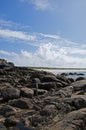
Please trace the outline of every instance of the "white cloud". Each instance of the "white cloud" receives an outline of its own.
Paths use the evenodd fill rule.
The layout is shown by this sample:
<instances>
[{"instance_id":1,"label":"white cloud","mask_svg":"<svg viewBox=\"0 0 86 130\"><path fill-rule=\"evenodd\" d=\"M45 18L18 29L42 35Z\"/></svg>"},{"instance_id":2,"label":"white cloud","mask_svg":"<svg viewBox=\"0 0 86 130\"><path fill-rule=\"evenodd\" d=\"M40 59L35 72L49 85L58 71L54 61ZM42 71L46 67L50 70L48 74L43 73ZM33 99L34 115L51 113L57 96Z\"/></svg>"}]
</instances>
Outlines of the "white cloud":
<instances>
[{"instance_id":1,"label":"white cloud","mask_svg":"<svg viewBox=\"0 0 86 130\"><path fill-rule=\"evenodd\" d=\"M11 26L11 22L7 22L2 20L2 23L8 27L9 28L8 29L4 29L0 28L0 38L3 38L3 40L9 40L9 43L12 43L11 39L15 42L16 39L16 44L20 43L23 44L28 44L28 48L27 49L25 45L24 48L21 48L20 46L20 52L16 53L14 52L10 52L6 51L6 47L4 51L1 47L2 50L0 50L0 57L5 58L9 61L11 61L15 63L17 65L37 66L41 66L56 67L85 67L86 59L86 45L84 44L77 43L69 41L70 40L65 39L58 35L46 34L40 33L36 33L34 32L29 34L29 33L22 31L15 30L9 29L10 26ZM30 52L28 51L29 45L32 45L33 47ZM26 48L25 50L23 49ZM34 48L34 52L33 50Z\"/></svg>"},{"instance_id":2,"label":"white cloud","mask_svg":"<svg viewBox=\"0 0 86 130\"><path fill-rule=\"evenodd\" d=\"M18 54L14 52L9 52L4 50L0 50L0 55L2 55L10 57L11 55L11 57L18 56Z\"/></svg>"},{"instance_id":3,"label":"white cloud","mask_svg":"<svg viewBox=\"0 0 86 130\"><path fill-rule=\"evenodd\" d=\"M51 7L49 0L31 0L32 4L35 5L36 9L40 10L44 10Z\"/></svg>"},{"instance_id":4,"label":"white cloud","mask_svg":"<svg viewBox=\"0 0 86 130\"><path fill-rule=\"evenodd\" d=\"M32 58L32 54L26 51L22 50L21 51L21 55L27 58Z\"/></svg>"},{"instance_id":5,"label":"white cloud","mask_svg":"<svg viewBox=\"0 0 86 130\"><path fill-rule=\"evenodd\" d=\"M72 48L72 49L71 51L71 47L67 48L62 47L55 45L52 44L52 43L49 43L45 44L41 44L37 49L35 52L30 52L25 50L21 50L19 54L14 53L12 52L8 52L3 50L3 52L1 49L0 54L1 55L7 56L7 60L10 61L14 62L17 65L33 66L54 67L60 67L58 68L65 67L85 67L86 65L85 66L86 61L86 57L81 57L79 55L77 56L78 55L73 55L72 51L73 50L77 50L77 52L80 51L82 55L84 52L84 50L79 48L75 49L77 48ZM74 54L76 54L75 51ZM86 56L86 54L84 55Z\"/></svg>"},{"instance_id":6,"label":"white cloud","mask_svg":"<svg viewBox=\"0 0 86 130\"><path fill-rule=\"evenodd\" d=\"M38 10L43 10L52 9L53 7L52 1L50 0L19 0L22 2L27 2L33 4L31 5L35 5L33 6Z\"/></svg>"},{"instance_id":7,"label":"white cloud","mask_svg":"<svg viewBox=\"0 0 86 130\"><path fill-rule=\"evenodd\" d=\"M26 29L24 30L30 29L30 26L28 25L21 25L23 24L12 22L14 21L7 20L0 18L0 28L5 28L6 30L6 28L18 30L21 30Z\"/></svg>"},{"instance_id":8,"label":"white cloud","mask_svg":"<svg viewBox=\"0 0 86 130\"><path fill-rule=\"evenodd\" d=\"M47 34L40 33L40 35L46 38L57 39L57 40L61 38L60 37L59 35L55 35Z\"/></svg>"},{"instance_id":9,"label":"white cloud","mask_svg":"<svg viewBox=\"0 0 86 130\"><path fill-rule=\"evenodd\" d=\"M7 38L13 38L14 40L17 39L25 41L33 41L37 38L36 37L28 34L22 31L16 31L8 29L0 29L0 37Z\"/></svg>"},{"instance_id":10,"label":"white cloud","mask_svg":"<svg viewBox=\"0 0 86 130\"><path fill-rule=\"evenodd\" d=\"M0 19L0 26L11 27L13 23L11 21L7 21L3 19Z\"/></svg>"}]
</instances>

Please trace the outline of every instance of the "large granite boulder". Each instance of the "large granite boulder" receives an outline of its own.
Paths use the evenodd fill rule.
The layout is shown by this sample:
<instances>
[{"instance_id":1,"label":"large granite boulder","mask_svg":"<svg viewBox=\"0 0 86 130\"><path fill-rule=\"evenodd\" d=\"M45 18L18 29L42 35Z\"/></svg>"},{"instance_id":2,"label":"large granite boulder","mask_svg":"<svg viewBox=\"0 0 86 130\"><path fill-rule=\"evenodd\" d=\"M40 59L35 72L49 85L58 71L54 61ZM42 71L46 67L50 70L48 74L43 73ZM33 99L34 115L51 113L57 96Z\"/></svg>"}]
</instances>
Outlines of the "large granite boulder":
<instances>
[{"instance_id":1,"label":"large granite boulder","mask_svg":"<svg viewBox=\"0 0 86 130\"><path fill-rule=\"evenodd\" d=\"M84 90L85 92L86 88L86 79L84 80L77 81L72 83L71 86L73 86L75 92L76 91L80 91Z\"/></svg>"},{"instance_id":2,"label":"large granite boulder","mask_svg":"<svg viewBox=\"0 0 86 130\"><path fill-rule=\"evenodd\" d=\"M2 89L1 92L1 97L2 97L4 101L6 101L19 98L20 96L20 91L18 89L11 87L8 88L6 87Z\"/></svg>"},{"instance_id":3,"label":"large granite boulder","mask_svg":"<svg viewBox=\"0 0 86 130\"><path fill-rule=\"evenodd\" d=\"M62 121L58 122L52 127L48 130L85 130L86 128L86 108L84 108L76 111L73 111L67 114Z\"/></svg>"}]
</instances>

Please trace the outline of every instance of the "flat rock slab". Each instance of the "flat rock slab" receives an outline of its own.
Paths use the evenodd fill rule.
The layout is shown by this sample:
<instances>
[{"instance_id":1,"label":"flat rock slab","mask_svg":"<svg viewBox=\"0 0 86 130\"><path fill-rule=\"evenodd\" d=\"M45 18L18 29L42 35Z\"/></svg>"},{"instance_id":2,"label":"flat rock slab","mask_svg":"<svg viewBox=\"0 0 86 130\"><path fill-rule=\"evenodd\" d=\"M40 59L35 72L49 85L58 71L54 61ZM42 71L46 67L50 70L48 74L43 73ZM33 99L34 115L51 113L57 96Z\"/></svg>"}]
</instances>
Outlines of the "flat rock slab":
<instances>
[{"instance_id":1,"label":"flat rock slab","mask_svg":"<svg viewBox=\"0 0 86 130\"><path fill-rule=\"evenodd\" d=\"M63 120L57 123L52 127L48 130L86 130L83 128L86 128L86 108L84 108L76 111L73 111L69 113L65 116Z\"/></svg>"},{"instance_id":2,"label":"flat rock slab","mask_svg":"<svg viewBox=\"0 0 86 130\"><path fill-rule=\"evenodd\" d=\"M73 86L74 90L75 91L86 90L86 79L84 80L77 81L72 83L71 86Z\"/></svg>"}]
</instances>

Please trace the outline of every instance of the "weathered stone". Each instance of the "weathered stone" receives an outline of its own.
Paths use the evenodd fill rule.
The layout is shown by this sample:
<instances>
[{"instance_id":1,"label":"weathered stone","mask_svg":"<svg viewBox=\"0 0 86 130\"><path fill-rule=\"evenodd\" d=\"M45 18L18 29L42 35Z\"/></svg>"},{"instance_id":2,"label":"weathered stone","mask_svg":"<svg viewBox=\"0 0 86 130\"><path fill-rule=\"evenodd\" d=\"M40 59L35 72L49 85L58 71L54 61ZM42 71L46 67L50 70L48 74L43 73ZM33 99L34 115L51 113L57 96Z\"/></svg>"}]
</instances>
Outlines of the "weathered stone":
<instances>
[{"instance_id":1,"label":"weathered stone","mask_svg":"<svg viewBox=\"0 0 86 130\"><path fill-rule=\"evenodd\" d=\"M32 83L37 83L37 84L41 83L40 79L38 78L33 78L32 81Z\"/></svg>"},{"instance_id":2,"label":"weathered stone","mask_svg":"<svg viewBox=\"0 0 86 130\"><path fill-rule=\"evenodd\" d=\"M1 130L34 130L65 130L86 130L86 79L85 79L81 77L85 77L84 75L80 77L79 76L78 73L74 72L67 74L69 73L64 73L57 76L49 72L36 70L26 67L18 67L13 65L13 64L3 60L3 64L1 65L0 72L0 122ZM73 79L73 75L79 77L78 79ZM79 81L74 81L77 80Z\"/></svg>"},{"instance_id":3,"label":"weathered stone","mask_svg":"<svg viewBox=\"0 0 86 130\"><path fill-rule=\"evenodd\" d=\"M57 89L57 85L56 87L57 84L54 82L48 82L46 83L42 83L38 84L38 88L41 89L48 90L48 91L53 89Z\"/></svg>"},{"instance_id":4,"label":"weathered stone","mask_svg":"<svg viewBox=\"0 0 86 130\"><path fill-rule=\"evenodd\" d=\"M0 130L7 130L7 129L4 125L0 123Z\"/></svg>"},{"instance_id":5,"label":"weathered stone","mask_svg":"<svg viewBox=\"0 0 86 130\"><path fill-rule=\"evenodd\" d=\"M47 90L41 89L34 89L34 94L35 96L47 94L49 92Z\"/></svg>"},{"instance_id":6,"label":"weathered stone","mask_svg":"<svg viewBox=\"0 0 86 130\"><path fill-rule=\"evenodd\" d=\"M70 83L70 81L66 76L58 75L57 74L57 79L58 79L65 82Z\"/></svg>"},{"instance_id":7,"label":"weathered stone","mask_svg":"<svg viewBox=\"0 0 86 130\"><path fill-rule=\"evenodd\" d=\"M84 90L85 92L86 88L86 80L82 80L74 82L70 85L73 86L74 90L75 91L79 91Z\"/></svg>"},{"instance_id":8,"label":"weathered stone","mask_svg":"<svg viewBox=\"0 0 86 130\"><path fill-rule=\"evenodd\" d=\"M78 81L86 79L83 77L79 77L75 80Z\"/></svg>"},{"instance_id":9,"label":"weathered stone","mask_svg":"<svg viewBox=\"0 0 86 130\"><path fill-rule=\"evenodd\" d=\"M5 115L7 113L15 112L16 114L16 109L13 107L9 105L5 105L7 106L4 105L3 107L0 108L0 114Z\"/></svg>"},{"instance_id":10,"label":"weathered stone","mask_svg":"<svg viewBox=\"0 0 86 130\"><path fill-rule=\"evenodd\" d=\"M33 107L33 105L30 99L26 98L19 98L21 99L16 99L12 101L10 101L10 105L11 105L15 107L17 107L23 109L32 109Z\"/></svg>"},{"instance_id":11,"label":"weathered stone","mask_svg":"<svg viewBox=\"0 0 86 130\"><path fill-rule=\"evenodd\" d=\"M57 110L55 105L46 105L40 113L42 116L48 116L52 115L52 117L56 115L57 114Z\"/></svg>"},{"instance_id":12,"label":"weathered stone","mask_svg":"<svg viewBox=\"0 0 86 130\"><path fill-rule=\"evenodd\" d=\"M11 116L7 118L6 117L5 123L4 123L6 127L9 127L14 126L18 123L19 123L20 120L14 117L15 116Z\"/></svg>"},{"instance_id":13,"label":"weathered stone","mask_svg":"<svg viewBox=\"0 0 86 130\"><path fill-rule=\"evenodd\" d=\"M32 89L25 87L23 88L21 88L21 96L23 97L32 98L34 94L34 91Z\"/></svg>"},{"instance_id":14,"label":"weathered stone","mask_svg":"<svg viewBox=\"0 0 86 130\"><path fill-rule=\"evenodd\" d=\"M6 101L19 98L20 96L20 91L18 89L10 87L9 88L5 87L7 88L3 88L1 91L1 95L4 101Z\"/></svg>"},{"instance_id":15,"label":"weathered stone","mask_svg":"<svg viewBox=\"0 0 86 130\"><path fill-rule=\"evenodd\" d=\"M61 130L86 130L83 128L86 128L86 108L82 109L79 109L81 110L71 112L66 115L63 120L57 123L52 127L51 126L50 130L58 130L56 129Z\"/></svg>"},{"instance_id":16,"label":"weathered stone","mask_svg":"<svg viewBox=\"0 0 86 130\"><path fill-rule=\"evenodd\" d=\"M57 82L58 80L55 76L51 75L46 75L42 78L42 82Z\"/></svg>"},{"instance_id":17,"label":"weathered stone","mask_svg":"<svg viewBox=\"0 0 86 130\"><path fill-rule=\"evenodd\" d=\"M72 98L72 105L74 105L76 109L85 108L86 106L86 95L72 95L71 100Z\"/></svg>"}]
</instances>

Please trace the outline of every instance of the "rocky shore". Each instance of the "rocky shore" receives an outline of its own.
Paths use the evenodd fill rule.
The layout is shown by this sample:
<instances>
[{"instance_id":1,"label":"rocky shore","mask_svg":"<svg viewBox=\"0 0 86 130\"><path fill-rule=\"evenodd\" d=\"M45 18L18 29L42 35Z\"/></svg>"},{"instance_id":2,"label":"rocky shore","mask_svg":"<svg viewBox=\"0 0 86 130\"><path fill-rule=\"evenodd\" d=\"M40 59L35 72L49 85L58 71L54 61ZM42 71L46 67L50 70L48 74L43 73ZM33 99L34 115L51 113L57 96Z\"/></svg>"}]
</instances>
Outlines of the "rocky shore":
<instances>
[{"instance_id":1,"label":"rocky shore","mask_svg":"<svg viewBox=\"0 0 86 130\"><path fill-rule=\"evenodd\" d=\"M12 63L10 63L5 60L0 59L0 130L86 130L86 78L81 76L81 74L79 78L75 79L66 77L66 74L55 75L49 72L36 70L27 68L28 67L17 67Z\"/></svg>"}]
</instances>

